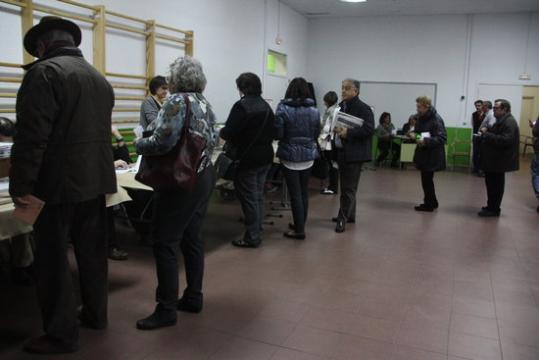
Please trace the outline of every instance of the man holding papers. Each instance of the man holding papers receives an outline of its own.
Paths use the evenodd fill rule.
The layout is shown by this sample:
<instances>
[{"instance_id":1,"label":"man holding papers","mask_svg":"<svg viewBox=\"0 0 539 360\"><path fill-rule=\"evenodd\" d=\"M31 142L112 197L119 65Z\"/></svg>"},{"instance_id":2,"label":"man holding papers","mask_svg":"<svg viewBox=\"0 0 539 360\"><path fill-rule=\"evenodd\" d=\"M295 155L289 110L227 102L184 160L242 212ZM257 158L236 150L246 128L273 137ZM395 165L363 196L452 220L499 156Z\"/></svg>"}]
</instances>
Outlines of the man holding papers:
<instances>
[{"instance_id":1,"label":"man holding papers","mask_svg":"<svg viewBox=\"0 0 539 360\"><path fill-rule=\"evenodd\" d=\"M415 211L432 212L439 207L433 180L435 172L444 170L446 166L445 144L447 140L447 136L445 126L443 120L432 105L432 100L426 96L421 96L416 99L416 107L418 114L418 120L415 128L415 132L409 134L410 138L415 140L417 144L414 156L414 162L417 168L421 173L422 186L424 193L424 199L423 203L415 207Z\"/></svg>"},{"instance_id":2,"label":"man holding papers","mask_svg":"<svg viewBox=\"0 0 539 360\"><path fill-rule=\"evenodd\" d=\"M345 231L346 223L355 223L356 213L356 193L363 163L372 160L372 149L371 143L374 130L374 117L370 106L359 100L360 84L358 80L346 79L342 83L342 102L339 104L341 111L337 116L335 127L335 148L337 152L339 167L341 190L339 215L332 220L337 223L334 231L341 233Z\"/></svg>"},{"instance_id":3,"label":"man holding papers","mask_svg":"<svg viewBox=\"0 0 539 360\"><path fill-rule=\"evenodd\" d=\"M56 17L47 16L27 32L24 39L24 48L39 60L25 66L26 72L17 96L16 111L16 133L11 154L10 193L16 207L26 213L33 209L35 213L34 233L36 242L35 267L37 291L42 315L44 335L25 344L25 351L44 354L75 352L79 345L79 325L100 330L107 326L107 252L105 194L117 192L111 143L111 116L114 99L113 89L105 78L85 60L78 47L81 41L81 30L75 23ZM67 255L69 242L73 244L79 272L82 308L79 314Z\"/></svg>"}]
</instances>

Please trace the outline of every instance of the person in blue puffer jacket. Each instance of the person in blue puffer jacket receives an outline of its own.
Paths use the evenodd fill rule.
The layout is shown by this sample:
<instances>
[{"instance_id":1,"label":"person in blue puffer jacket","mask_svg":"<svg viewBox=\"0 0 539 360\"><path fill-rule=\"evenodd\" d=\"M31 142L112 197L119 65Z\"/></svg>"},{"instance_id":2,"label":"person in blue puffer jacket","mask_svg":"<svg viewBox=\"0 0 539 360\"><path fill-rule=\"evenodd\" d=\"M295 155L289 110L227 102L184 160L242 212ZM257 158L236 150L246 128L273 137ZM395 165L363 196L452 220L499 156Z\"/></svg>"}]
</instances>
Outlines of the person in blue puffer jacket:
<instances>
[{"instance_id":1,"label":"person in blue puffer jacket","mask_svg":"<svg viewBox=\"0 0 539 360\"><path fill-rule=\"evenodd\" d=\"M305 239L305 227L308 211L308 181L314 161L320 156L317 144L317 139L321 130L319 111L316 107L306 80L302 78L295 78L290 82L285 95L285 99L279 103L276 113L276 132L279 143L277 155L283 166L283 171L291 202L294 223L289 225L290 230L284 233L285 237L296 239Z\"/></svg>"}]
</instances>

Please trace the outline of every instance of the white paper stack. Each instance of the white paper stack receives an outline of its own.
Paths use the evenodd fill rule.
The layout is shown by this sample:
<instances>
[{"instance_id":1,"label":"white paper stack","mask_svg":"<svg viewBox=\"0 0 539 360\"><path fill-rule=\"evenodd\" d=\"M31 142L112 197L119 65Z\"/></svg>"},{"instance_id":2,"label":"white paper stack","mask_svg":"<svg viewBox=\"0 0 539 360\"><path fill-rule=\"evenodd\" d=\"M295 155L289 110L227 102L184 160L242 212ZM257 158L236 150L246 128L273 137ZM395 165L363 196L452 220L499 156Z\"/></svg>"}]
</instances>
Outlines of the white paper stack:
<instances>
[{"instance_id":1,"label":"white paper stack","mask_svg":"<svg viewBox=\"0 0 539 360\"><path fill-rule=\"evenodd\" d=\"M0 142L0 158L9 158L11 153L11 151L12 143L4 142Z\"/></svg>"},{"instance_id":2,"label":"white paper stack","mask_svg":"<svg viewBox=\"0 0 539 360\"><path fill-rule=\"evenodd\" d=\"M356 117L339 111L336 116L335 124L334 127L340 127L349 129L352 128L359 127L363 125L364 121L362 118Z\"/></svg>"}]
</instances>

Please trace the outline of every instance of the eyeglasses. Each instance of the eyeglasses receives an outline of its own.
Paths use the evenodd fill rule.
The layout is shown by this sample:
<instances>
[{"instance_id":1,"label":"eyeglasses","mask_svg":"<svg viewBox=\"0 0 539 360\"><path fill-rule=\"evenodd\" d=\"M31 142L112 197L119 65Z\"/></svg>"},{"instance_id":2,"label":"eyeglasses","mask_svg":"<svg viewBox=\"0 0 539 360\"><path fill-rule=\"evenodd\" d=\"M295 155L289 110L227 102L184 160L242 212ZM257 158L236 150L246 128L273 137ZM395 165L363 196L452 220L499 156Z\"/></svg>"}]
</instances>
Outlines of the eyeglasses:
<instances>
[{"instance_id":1,"label":"eyeglasses","mask_svg":"<svg viewBox=\"0 0 539 360\"><path fill-rule=\"evenodd\" d=\"M492 108L496 110L497 109L501 109L503 108L499 106L495 106Z\"/></svg>"}]
</instances>

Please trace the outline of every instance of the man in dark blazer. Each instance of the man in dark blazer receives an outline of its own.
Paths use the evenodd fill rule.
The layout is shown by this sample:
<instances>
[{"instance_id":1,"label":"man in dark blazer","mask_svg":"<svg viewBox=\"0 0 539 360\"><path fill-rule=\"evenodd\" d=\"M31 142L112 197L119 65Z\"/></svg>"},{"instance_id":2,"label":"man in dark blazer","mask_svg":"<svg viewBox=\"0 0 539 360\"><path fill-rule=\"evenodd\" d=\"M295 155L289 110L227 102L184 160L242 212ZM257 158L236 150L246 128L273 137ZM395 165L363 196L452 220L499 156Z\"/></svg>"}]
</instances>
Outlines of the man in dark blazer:
<instances>
[{"instance_id":1,"label":"man in dark blazer","mask_svg":"<svg viewBox=\"0 0 539 360\"><path fill-rule=\"evenodd\" d=\"M46 203L33 227L36 242L35 267L38 298L41 309L45 335L31 340L25 346L26 351L45 354L74 352L78 349L79 325L102 330L107 324L107 255L105 194L117 192L111 143L111 114L115 99L112 88L105 78L84 59L78 47L81 41L81 29L72 22L56 17L43 17L39 24L30 29L24 37L24 48L39 60L25 66L26 72L17 96L16 111L17 117L10 175L10 194L17 208L28 208L36 197ZM79 272L82 307L79 315L68 260L67 251L69 242L73 244Z\"/></svg>"},{"instance_id":2,"label":"man in dark blazer","mask_svg":"<svg viewBox=\"0 0 539 360\"><path fill-rule=\"evenodd\" d=\"M493 108L496 121L490 128L484 127L480 129L481 134L481 166L485 174L485 180L488 200L487 205L477 214L482 217L499 217L501 210L501 204L504 192L505 182L505 173L519 170L519 127L511 112L511 105L508 100L501 99L497 99Z\"/></svg>"},{"instance_id":3,"label":"man in dark blazer","mask_svg":"<svg viewBox=\"0 0 539 360\"><path fill-rule=\"evenodd\" d=\"M357 189L363 163L372 160L372 138L374 131L374 117L370 106L363 102L359 99L360 87L359 81L351 79L345 79L342 83L342 102L339 104L341 111L364 120L363 126L348 129L339 127L334 130L336 135L335 146L338 160L341 186L340 205L339 213L337 217L332 219L337 223L334 231L341 233L345 231L346 223L355 223L356 213L356 199Z\"/></svg>"}]
</instances>

